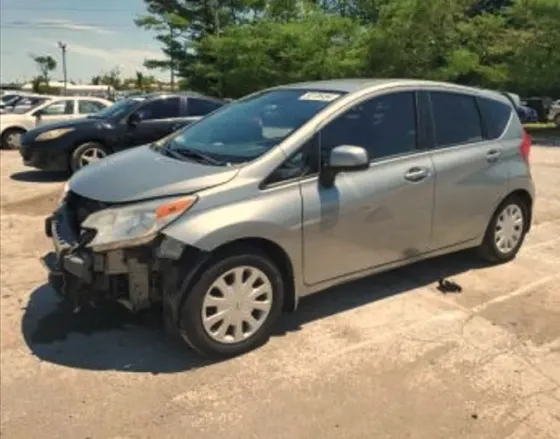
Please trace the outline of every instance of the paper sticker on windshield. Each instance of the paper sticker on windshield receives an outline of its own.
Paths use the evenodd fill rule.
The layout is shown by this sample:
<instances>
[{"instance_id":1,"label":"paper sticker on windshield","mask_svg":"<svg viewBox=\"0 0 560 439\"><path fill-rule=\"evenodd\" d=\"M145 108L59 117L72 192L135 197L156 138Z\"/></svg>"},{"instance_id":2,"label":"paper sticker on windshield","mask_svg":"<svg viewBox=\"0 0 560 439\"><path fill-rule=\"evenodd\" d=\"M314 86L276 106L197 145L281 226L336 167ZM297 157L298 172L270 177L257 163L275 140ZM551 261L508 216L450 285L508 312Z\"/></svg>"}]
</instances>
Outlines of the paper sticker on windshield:
<instances>
[{"instance_id":1,"label":"paper sticker on windshield","mask_svg":"<svg viewBox=\"0 0 560 439\"><path fill-rule=\"evenodd\" d=\"M340 97L340 94L333 93L315 92L308 92L300 96L299 100L315 101L330 102Z\"/></svg>"}]
</instances>

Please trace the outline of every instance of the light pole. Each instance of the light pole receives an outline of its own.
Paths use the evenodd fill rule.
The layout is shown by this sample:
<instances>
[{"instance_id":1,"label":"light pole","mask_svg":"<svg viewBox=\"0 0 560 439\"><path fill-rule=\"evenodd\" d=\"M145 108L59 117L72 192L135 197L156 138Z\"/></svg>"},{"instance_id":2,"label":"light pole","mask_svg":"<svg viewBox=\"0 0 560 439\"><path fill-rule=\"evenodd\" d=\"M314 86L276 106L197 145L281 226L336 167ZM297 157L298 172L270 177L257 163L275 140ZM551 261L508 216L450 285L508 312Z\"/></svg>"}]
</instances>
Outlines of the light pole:
<instances>
[{"instance_id":1,"label":"light pole","mask_svg":"<svg viewBox=\"0 0 560 439\"><path fill-rule=\"evenodd\" d=\"M64 84L64 95L68 94L67 93L67 75L66 60L66 56L67 44L60 41L58 43L58 47L61 49L62 53L63 70Z\"/></svg>"}]
</instances>

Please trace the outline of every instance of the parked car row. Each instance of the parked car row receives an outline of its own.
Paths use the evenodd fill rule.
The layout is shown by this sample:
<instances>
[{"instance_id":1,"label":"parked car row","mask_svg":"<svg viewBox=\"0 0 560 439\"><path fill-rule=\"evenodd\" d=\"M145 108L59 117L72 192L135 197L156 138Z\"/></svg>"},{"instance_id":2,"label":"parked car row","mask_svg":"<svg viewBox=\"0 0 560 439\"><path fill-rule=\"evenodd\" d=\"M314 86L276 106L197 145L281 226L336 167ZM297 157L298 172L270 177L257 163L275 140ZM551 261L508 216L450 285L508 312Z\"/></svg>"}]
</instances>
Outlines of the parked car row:
<instances>
[{"instance_id":1,"label":"parked car row","mask_svg":"<svg viewBox=\"0 0 560 439\"><path fill-rule=\"evenodd\" d=\"M0 141L3 148L16 149L21 147L21 140L23 135L39 126L45 125L48 126L55 122L67 121L82 118L100 111L111 106L112 102L100 98L90 97L59 97L36 95L38 97L26 98L22 98L29 100L30 104L25 106L17 107L10 112L6 113L0 115Z\"/></svg>"},{"instance_id":2,"label":"parked car row","mask_svg":"<svg viewBox=\"0 0 560 439\"><path fill-rule=\"evenodd\" d=\"M103 102L103 107L87 112L87 117L69 117L59 119L58 123L45 125L41 124L26 132L21 138L20 152L26 165L44 170L69 171L74 172L113 153L136 146L153 143L224 105L225 101L193 93L156 93L133 97L113 103L92 98L77 98L75 107L79 110L87 104L91 106L96 102ZM43 110L38 110L44 119L46 118Z\"/></svg>"},{"instance_id":3,"label":"parked car row","mask_svg":"<svg viewBox=\"0 0 560 439\"><path fill-rule=\"evenodd\" d=\"M514 259L531 227L534 190L529 163L531 139L524 130L513 104L501 93L443 83L413 80L335 80L295 84L267 89L225 105L221 101L193 94L153 95L124 100L86 119L35 128L23 137L21 152L26 162L38 167L70 164L75 170L94 158L139 145L84 167L71 178L58 206L45 223L45 232L53 241L54 251L42 258L54 288L77 308L91 302L122 301L135 311L161 303L167 328L204 355L227 358L256 348L267 340L283 310L295 310L301 297L347 281L457 250L473 249L488 262L499 263Z\"/></svg>"}]
</instances>

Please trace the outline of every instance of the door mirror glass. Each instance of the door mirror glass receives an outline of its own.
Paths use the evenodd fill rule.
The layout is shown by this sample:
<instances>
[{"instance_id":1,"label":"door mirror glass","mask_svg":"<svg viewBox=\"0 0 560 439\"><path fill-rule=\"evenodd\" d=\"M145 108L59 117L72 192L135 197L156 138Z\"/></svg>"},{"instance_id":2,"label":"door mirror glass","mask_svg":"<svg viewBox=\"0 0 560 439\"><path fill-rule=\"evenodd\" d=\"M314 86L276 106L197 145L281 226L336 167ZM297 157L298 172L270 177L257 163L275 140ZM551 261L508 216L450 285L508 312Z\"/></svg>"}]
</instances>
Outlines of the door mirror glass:
<instances>
[{"instance_id":1,"label":"door mirror glass","mask_svg":"<svg viewBox=\"0 0 560 439\"><path fill-rule=\"evenodd\" d=\"M33 113L33 115L34 117L39 118L43 115L43 110L38 110Z\"/></svg>"},{"instance_id":2,"label":"door mirror glass","mask_svg":"<svg viewBox=\"0 0 560 439\"><path fill-rule=\"evenodd\" d=\"M367 150L363 147L350 145L343 145L332 148L328 160L327 167L336 171L351 171L367 169L369 166L369 158Z\"/></svg>"},{"instance_id":3,"label":"door mirror glass","mask_svg":"<svg viewBox=\"0 0 560 439\"><path fill-rule=\"evenodd\" d=\"M129 126L134 126L138 125L141 121L142 119L140 114L135 112L131 114L130 114L127 119L127 122Z\"/></svg>"}]
</instances>

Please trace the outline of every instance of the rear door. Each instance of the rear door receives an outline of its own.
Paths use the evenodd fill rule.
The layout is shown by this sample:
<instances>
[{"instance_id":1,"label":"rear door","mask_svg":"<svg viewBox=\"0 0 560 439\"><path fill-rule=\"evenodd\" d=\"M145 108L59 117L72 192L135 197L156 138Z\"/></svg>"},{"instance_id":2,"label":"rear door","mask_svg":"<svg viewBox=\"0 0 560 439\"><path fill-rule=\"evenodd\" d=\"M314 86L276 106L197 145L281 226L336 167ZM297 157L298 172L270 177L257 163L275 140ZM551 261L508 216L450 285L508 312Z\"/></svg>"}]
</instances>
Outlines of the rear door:
<instances>
[{"instance_id":1,"label":"rear door","mask_svg":"<svg viewBox=\"0 0 560 439\"><path fill-rule=\"evenodd\" d=\"M74 98L69 98L67 99L60 99L53 102L44 107L40 112L40 117L37 117L36 121L36 125L40 125L57 122L74 119L76 116L76 103Z\"/></svg>"},{"instance_id":2,"label":"rear door","mask_svg":"<svg viewBox=\"0 0 560 439\"><path fill-rule=\"evenodd\" d=\"M434 146L432 154L436 175L435 200L432 241L432 249L439 249L474 240L484 234L490 217L496 205L504 195L508 184L508 171L503 159L503 145L486 134L488 129L484 126L477 98L474 94L443 91L429 91L434 129Z\"/></svg>"}]
</instances>

